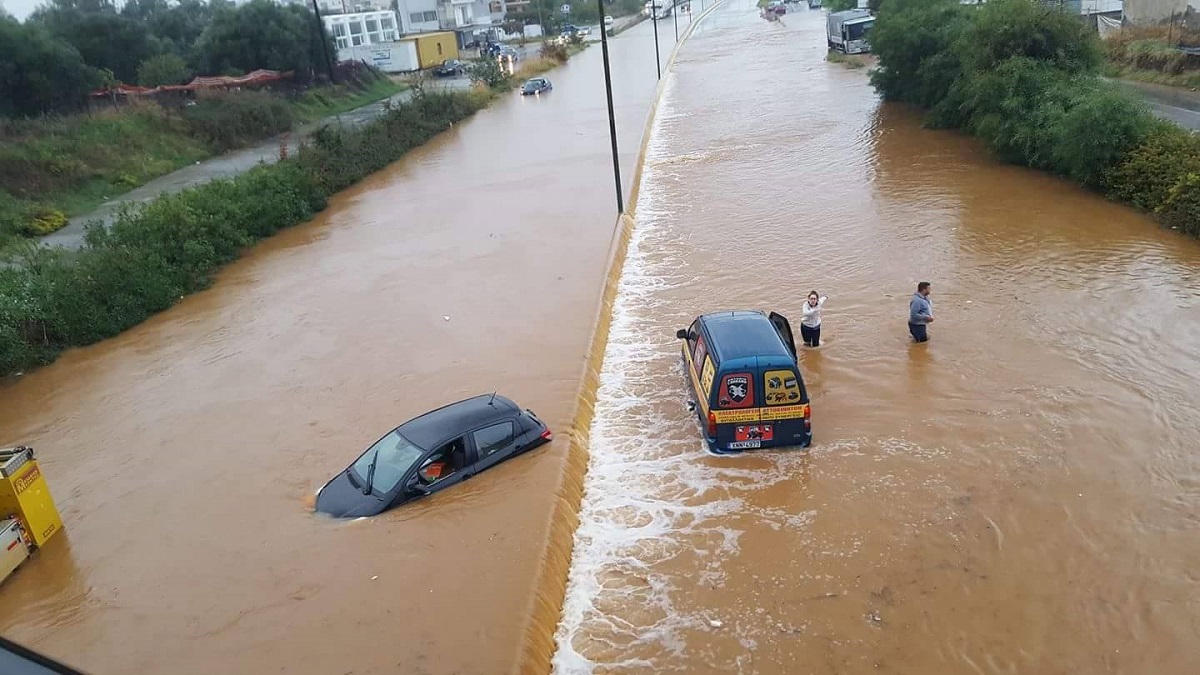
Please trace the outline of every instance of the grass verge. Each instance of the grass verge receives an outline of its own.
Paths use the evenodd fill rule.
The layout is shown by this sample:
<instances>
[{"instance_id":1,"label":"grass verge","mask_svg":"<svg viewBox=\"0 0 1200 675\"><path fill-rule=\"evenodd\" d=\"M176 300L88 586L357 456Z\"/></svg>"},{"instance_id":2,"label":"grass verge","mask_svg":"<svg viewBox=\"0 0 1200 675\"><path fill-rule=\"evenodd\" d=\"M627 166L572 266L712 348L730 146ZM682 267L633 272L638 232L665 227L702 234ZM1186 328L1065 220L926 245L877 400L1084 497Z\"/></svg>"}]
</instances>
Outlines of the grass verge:
<instances>
[{"instance_id":1,"label":"grass verge","mask_svg":"<svg viewBox=\"0 0 1200 675\"><path fill-rule=\"evenodd\" d=\"M19 238L43 236L66 224L67 217L88 212L103 202L180 168L291 129L300 123L351 110L402 92L404 86L384 77L365 79L361 84L311 89L293 101L281 95L254 91L202 94L195 105L173 111L151 102L132 101L117 110L105 110L86 115L25 120L0 121L0 246Z\"/></svg>"},{"instance_id":2,"label":"grass verge","mask_svg":"<svg viewBox=\"0 0 1200 675\"><path fill-rule=\"evenodd\" d=\"M836 50L829 50L826 57L826 61L843 65L845 67L851 69L861 69L867 65L866 59L858 55L848 55Z\"/></svg>"},{"instance_id":3,"label":"grass verge","mask_svg":"<svg viewBox=\"0 0 1200 675\"><path fill-rule=\"evenodd\" d=\"M0 377L53 361L64 349L90 344L114 335L175 304L181 297L209 286L216 270L238 257L245 248L279 230L303 222L324 208L329 196L381 168L488 104L489 93L466 93L424 93L408 103L390 108L381 118L356 129L324 127L292 159L258 167L231 180L218 180L175 194L162 196L140 209L122 214L110 227L89 229L85 245L77 251L26 245L0 269Z\"/></svg>"}]
</instances>

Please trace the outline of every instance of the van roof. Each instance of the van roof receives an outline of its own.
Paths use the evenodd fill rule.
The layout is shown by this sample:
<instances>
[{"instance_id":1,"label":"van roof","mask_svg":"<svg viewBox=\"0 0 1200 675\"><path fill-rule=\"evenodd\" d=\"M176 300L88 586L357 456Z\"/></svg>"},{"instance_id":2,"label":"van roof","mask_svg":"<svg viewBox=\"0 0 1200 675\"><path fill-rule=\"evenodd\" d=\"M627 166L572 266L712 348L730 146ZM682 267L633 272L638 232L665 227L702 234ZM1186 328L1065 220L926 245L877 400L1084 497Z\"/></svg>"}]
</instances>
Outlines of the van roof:
<instances>
[{"instance_id":1,"label":"van roof","mask_svg":"<svg viewBox=\"0 0 1200 675\"><path fill-rule=\"evenodd\" d=\"M709 347L723 367L729 362L745 359L758 359L762 357L780 357L790 364L795 363L792 355L765 314L755 311L734 311L703 315L700 320L709 333L710 343ZM775 358L764 359L758 365L774 365Z\"/></svg>"}]
</instances>

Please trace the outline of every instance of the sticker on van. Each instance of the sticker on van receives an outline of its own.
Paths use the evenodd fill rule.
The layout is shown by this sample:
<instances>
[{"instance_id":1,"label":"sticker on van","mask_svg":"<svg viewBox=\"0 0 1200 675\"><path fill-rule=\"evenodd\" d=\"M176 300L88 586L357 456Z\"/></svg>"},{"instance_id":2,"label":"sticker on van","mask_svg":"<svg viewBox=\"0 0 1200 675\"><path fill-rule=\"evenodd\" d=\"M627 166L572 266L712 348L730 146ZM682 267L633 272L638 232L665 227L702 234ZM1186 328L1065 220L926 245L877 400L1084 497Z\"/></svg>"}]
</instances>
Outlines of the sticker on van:
<instances>
[{"instance_id":1,"label":"sticker on van","mask_svg":"<svg viewBox=\"0 0 1200 675\"><path fill-rule=\"evenodd\" d=\"M799 403L801 397L797 375L791 370L769 370L764 373L765 392L766 404L770 406L787 405L794 405Z\"/></svg>"},{"instance_id":2,"label":"sticker on van","mask_svg":"<svg viewBox=\"0 0 1200 675\"><path fill-rule=\"evenodd\" d=\"M697 393L707 399L711 393L715 374L715 370L711 358L706 356L704 360L703 368L701 374L701 384L704 391Z\"/></svg>"},{"instance_id":3,"label":"sticker on van","mask_svg":"<svg viewBox=\"0 0 1200 675\"><path fill-rule=\"evenodd\" d=\"M726 374L723 378L719 393L718 404L720 408L746 408L754 406L754 386L749 373Z\"/></svg>"}]
</instances>

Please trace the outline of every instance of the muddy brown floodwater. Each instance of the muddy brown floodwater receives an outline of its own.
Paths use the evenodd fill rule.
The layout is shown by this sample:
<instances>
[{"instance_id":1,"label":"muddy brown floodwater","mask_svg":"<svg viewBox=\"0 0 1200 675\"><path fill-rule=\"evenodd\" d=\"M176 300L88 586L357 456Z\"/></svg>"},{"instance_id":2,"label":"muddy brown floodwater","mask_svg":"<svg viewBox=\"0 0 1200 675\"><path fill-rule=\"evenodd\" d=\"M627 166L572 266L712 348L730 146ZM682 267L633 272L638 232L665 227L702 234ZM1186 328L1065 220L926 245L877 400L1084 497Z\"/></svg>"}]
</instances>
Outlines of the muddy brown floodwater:
<instances>
[{"instance_id":1,"label":"muddy brown floodwater","mask_svg":"<svg viewBox=\"0 0 1200 675\"><path fill-rule=\"evenodd\" d=\"M751 0L730 0L682 48L652 132L632 242L618 293L591 436L591 458L555 665L556 673L723 673L1190 674L1200 672L1200 316L1200 246L1131 211L1044 174L998 164L969 138L922 129L914 112L879 103L864 73L824 62L823 13L794 9L778 24L761 20ZM797 320L804 296L813 288L828 295L821 348L801 354L813 406L815 443L811 450L715 458L704 454L687 396L674 332L702 312L744 308L776 310ZM932 281L936 321L928 344L912 345L906 331L907 302L918 280Z\"/></svg>"},{"instance_id":2,"label":"muddy brown floodwater","mask_svg":"<svg viewBox=\"0 0 1200 675\"><path fill-rule=\"evenodd\" d=\"M556 88L549 96L508 98L340 196L313 222L274 237L222 272L214 286L113 340L72 353L0 390L0 442L33 444L65 519L66 532L8 579L0 592L0 633L93 673L502 673L516 668L566 449L563 439L446 493L375 519L341 524L312 515L307 508L316 489L383 433L409 417L452 400L496 389L540 413L554 430L565 431L571 419L614 230L615 212L600 50L596 45L550 75ZM652 27L644 24L617 37L611 44L614 94L628 183L655 87ZM672 41L660 32L664 58Z\"/></svg>"}]
</instances>

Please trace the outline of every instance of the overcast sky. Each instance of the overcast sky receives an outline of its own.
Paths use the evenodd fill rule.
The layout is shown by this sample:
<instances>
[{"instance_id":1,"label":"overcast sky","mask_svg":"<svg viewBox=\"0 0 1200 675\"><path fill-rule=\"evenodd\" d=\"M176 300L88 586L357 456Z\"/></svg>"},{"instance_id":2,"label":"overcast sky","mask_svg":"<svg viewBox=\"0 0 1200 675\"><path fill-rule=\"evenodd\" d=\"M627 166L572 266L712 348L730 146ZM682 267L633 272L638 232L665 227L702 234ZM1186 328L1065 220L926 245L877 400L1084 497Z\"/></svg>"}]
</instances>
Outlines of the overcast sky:
<instances>
[{"instance_id":1,"label":"overcast sky","mask_svg":"<svg viewBox=\"0 0 1200 675\"><path fill-rule=\"evenodd\" d=\"M0 5L2 5L8 13L23 21L38 5L42 4L43 0L0 0Z\"/></svg>"}]
</instances>

